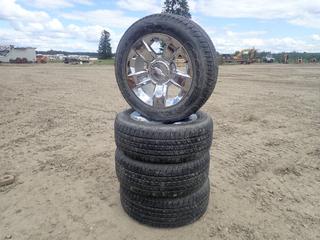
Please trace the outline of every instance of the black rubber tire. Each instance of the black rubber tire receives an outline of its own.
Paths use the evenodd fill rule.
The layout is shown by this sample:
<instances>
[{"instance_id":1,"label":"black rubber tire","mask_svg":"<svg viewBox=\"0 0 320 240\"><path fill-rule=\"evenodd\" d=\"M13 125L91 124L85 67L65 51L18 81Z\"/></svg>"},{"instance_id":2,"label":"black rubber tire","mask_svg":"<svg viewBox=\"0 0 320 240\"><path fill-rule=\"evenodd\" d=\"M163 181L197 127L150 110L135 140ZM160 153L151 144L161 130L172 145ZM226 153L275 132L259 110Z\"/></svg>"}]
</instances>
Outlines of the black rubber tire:
<instances>
[{"instance_id":1,"label":"black rubber tire","mask_svg":"<svg viewBox=\"0 0 320 240\"><path fill-rule=\"evenodd\" d=\"M160 164L146 163L134 160L124 155L124 153L117 148L115 157L116 163L116 172L122 187L132 192L145 196L174 198L188 195L200 188L207 179L208 175L210 160L210 155L208 151L200 158L186 163L174 164Z\"/></svg>"},{"instance_id":2,"label":"black rubber tire","mask_svg":"<svg viewBox=\"0 0 320 240\"><path fill-rule=\"evenodd\" d=\"M133 110L127 110L118 114L117 114L115 122L115 136L116 144L125 154L133 159L146 162L159 163L177 163L191 161L200 158L203 154L209 150L212 142L213 126L213 121L208 115L201 111L197 112L197 119L193 121L179 124L166 124L159 122L145 122L134 120L130 116Z\"/></svg>"},{"instance_id":3,"label":"black rubber tire","mask_svg":"<svg viewBox=\"0 0 320 240\"><path fill-rule=\"evenodd\" d=\"M157 121L168 122L173 122L178 121L187 117L198 110L205 103L212 93L217 81L218 67L217 55L213 44L210 38L200 26L188 18L176 15L161 13L163 14L156 14L145 17L133 24L125 33L121 39L118 46L115 59L115 73L118 85L123 96L130 106L147 118ZM184 98L177 104L173 106L161 109L148 105L139 99L129 87L127 80L126 70L127 64L127 58L131 47L140 37L152 33L163 33L171 36L178 40L185 48L191 60L194 74L190 90Z\"/></svg>"},{"instance_id":4,"label":"black rubber tire","mask_svg":"<svg viewBox=\"0 0 320 240\"><path fill-rule=\"evenodd\" d=\"M206 211L209 200L210 191L209 178L196 192L195 192L185 197L172 199L170 198L147 198L131 192L121 187L120 188L120 195L122 206L129 216L141 223L155 227L166 227L166 228L183 226L192 223L200 218Z\"/></svg>"}]
</instances>

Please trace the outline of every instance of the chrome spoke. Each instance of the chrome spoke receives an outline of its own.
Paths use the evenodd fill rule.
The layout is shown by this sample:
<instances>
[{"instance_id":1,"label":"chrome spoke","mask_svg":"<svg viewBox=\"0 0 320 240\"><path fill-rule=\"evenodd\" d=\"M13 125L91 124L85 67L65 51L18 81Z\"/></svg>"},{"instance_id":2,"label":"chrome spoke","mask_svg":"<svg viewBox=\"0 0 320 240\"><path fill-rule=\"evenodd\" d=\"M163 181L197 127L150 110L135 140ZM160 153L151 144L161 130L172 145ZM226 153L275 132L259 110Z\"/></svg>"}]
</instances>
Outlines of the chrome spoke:
<instances>
[{"instance_id":1,"label":"chrome spoke","mask_svg":"<svg viewBox=\"0 0 320 240\"><path fill-rule=\"evenodd\" d=\"M156 58L156 54L150 46L143 40L142 40L140 45L139 46L136 50L136 52L146 63L150 63L152 61Z\"/></svg>"},{"instance_id":2,"label":"chrome spoke","mask_svg":"<svg viewBox=\"0 0 320 240\"><path fill-rule=\"evenodd\" d=\"M177 70L175 74L174 75L173 79L171 81L174 85L182 89L185 88L186 84L187 81L191 80L191 76L189 76L189 75L178 70Z\"/></svg>"},{"instance_id":3,"label":"chrome spoke","mask_svg":"<svg viewBox=\"0 0 320 240\"><path fill-rule=\"evenodd\" d=\"M173 53L170 59L170 61L172 61L176 59L177 57L177 55L180 49L180 47L176 49Z\"/></svg>"},{"instance_id":4,"label":"chrome spoke","mask_svg":"<svg viewBox=\"0 0 320 240\"><path fill-rule=\"evenodd\" d=\"M156 58L157 56L153 49L143 40L144 41L142 41L145 47L150 54L153 58Z\"/></svg>"},{"instance_id":5,"label":"chrome spoke","mask_svg":"<svg viewBox=\"0 0 320 240\"><path fill-rule=\"evenodd\" d=\"M166 104L166 99L168 87L167 84L163 84L161 85L156 85L154 92L153 99L153 106L159 108L165 108Z\"/></svg>"},{"instance_id":6,"label":"chrome spoke","mask_svg":"<svg viewBox=\"0 0 320 240\"><path fill-rule=\"evenodd\" d=\"M142 59L143 59L144 62L150 62L148 61L147 61L146 57L142 54L144 54L143 50L139 50L141 49L137 50L136 49L136 54Z\"/></svg>"},{"instance_id":7,"label":"chrome spoke","mask_svg":"<svg viewBox=\"0 0 320 240\"><path fill-rule=\"evenodd\" d=\"M146 76L148 72L149 71L144 70L142 71L140 71L129 74L128 77L133 77L138 78L139 77Z\"/></svg>"},{"instance_id":8,"label":"chrome spoke","mask_svg":"<svg viewBox=\"0 0 320 240\"><path fill-rule=\"evenodd\" d=\"M170 45L166 45L163 51L163 57L167 59L168 61L172 61L176 59L177 57L177 55L180 49L180 47L174 48L174 47Z\"/></svg>"},{"instance_id":9,"label":"chrome spoke","mask_svg":"<svg viewBox=\"0 0 320 240\"><path fill-rule=\"evenodd\" d=\"M148 78L146 78L146 79L136 84L136 88L139 88L152 82L152 80Z\"/></svg>"},{"instance_id":10,"label":"chrome spoke","mask_svg":"<svg viewBox=\"0 0 320 240\"><path fill-rule=\"evenodd\" d=\"M132 73L128 75L128 83L131 89L140 86L144 82L147 80L152 81L149 79L147 79L148 73L147 71L140 71L138 72Z\"/></svg>"}]
</instances>

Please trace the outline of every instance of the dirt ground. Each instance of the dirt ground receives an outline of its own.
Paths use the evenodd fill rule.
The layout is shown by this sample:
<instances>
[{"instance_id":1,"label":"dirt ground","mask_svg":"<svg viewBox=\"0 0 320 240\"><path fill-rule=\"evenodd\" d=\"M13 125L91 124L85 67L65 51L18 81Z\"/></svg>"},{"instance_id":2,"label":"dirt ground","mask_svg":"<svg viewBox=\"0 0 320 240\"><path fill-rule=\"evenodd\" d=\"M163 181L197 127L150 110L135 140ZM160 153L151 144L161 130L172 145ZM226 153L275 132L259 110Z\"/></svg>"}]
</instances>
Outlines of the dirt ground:
<instances>
[{"instance_id":1,"label":"dirt ground","mask_svg":"<svg viewBox=\"0 0 320 240\"><path fill-rule=\"evenodd\" d=\"M17 176L14 184L0 188L0 239L60 240L67 239L150 240L239 239L320 239L320 65L252 65L224 66L220 68L219 80L214 94L202 109L210 114L215 122L214 141L211 151L211 165L210 169L211 191L209 208L205 216L194 224L176 229L158 229L144 226L129 218L122 209L119 200L119 187L114 170L114 153L115 149L113 123L116 113L128 108L117 87L112 66L71 66L60 64L40 65L0 65L0 176L7 173Z\"/></svg>"}]
</instances>

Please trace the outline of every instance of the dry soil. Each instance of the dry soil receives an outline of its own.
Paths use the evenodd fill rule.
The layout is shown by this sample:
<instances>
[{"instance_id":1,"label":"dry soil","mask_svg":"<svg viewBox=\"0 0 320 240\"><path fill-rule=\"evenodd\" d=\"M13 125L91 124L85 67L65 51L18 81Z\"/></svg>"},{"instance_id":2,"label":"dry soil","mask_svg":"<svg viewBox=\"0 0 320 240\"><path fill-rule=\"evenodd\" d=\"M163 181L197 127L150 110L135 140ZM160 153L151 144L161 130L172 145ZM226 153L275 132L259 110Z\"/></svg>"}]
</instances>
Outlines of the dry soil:
<instances>
[{"instance_id":1,"label":"dry soil","mask_svg":"<svg viewBox=\"0 0 320 240\"><path fill-rule=\"evenodd\" d=\"M11 174L17 176L14 184L0 188L0 238L40 240L46 239L55 240L61 239L156 240L179 239L183 240L222 239L320 239L320 65L252 65L224 66L220 68L219 80L214 94L202 109L211 115L215 120L214 142L210 152L212 160L210 170L211 190L210 203L207 213L194 224L176 229L157 229L144 226L129 218L122 209L119 200L119 188L114 167L114 153L115 149L113 123L116 113L128 108L117 87L112 66L71 66L60 64L39 65L0 65L0 175Z\"/></svg>"}]
</instances>

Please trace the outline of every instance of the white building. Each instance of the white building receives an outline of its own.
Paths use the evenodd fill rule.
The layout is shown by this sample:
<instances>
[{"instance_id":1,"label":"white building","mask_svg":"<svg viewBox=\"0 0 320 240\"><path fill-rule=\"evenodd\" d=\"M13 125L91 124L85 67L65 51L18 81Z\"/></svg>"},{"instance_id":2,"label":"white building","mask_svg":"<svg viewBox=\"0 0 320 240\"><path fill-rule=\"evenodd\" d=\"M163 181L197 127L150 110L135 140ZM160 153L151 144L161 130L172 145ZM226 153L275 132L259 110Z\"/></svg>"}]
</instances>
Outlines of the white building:
<instances>
[{"instance_id":1,"label":"white building","mask_svg":"<svg viewBox=\"0 0 320 240\"><path fill-rule=\"evenodd\" d=\"M36 62L36 53L35 49L37 48L29 47L15 47L11 45L12 46L0 46L0 62L4 62L5 63L17 61L17 60L31 62Z\"/></svg>"},{"instance_id":2,"label":"white building","mask_svg":"<svg viewBox=\"0 0 320 240\"><path fill-rule=\"evenodd\" d=\"M57 54L53 55L44 55L48 57L49 61L62 61L64 60L66 56L63 54Z\"/></svg>"}]
</instances>

